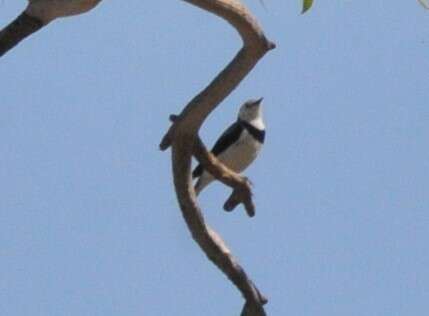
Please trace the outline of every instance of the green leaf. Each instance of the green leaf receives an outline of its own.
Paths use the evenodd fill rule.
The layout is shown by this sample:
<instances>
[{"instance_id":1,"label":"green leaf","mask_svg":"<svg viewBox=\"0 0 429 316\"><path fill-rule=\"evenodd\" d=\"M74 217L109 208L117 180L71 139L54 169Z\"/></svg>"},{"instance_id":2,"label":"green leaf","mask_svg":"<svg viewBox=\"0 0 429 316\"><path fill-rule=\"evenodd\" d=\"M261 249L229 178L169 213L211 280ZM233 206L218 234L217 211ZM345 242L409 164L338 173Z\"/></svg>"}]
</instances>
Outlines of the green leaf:
<instances>
[{"instance_id":1,"label":"green leaf","mask_svg":"<svg viewBox=\"0 0 429 316\"><path fill-rule=\"evenodd\" d=\"M418 0L423 7L427 9L429 9L429 2L428 2L425 0Z\"/></svg>"},{"instance_id":2,"label":"green leaf","mask_svg":"<svg viewBox=\"0 0 429 316\"><path fill-rule=\"evenodd\" d=\"M303 0L303 7L302 14L303 14L310 9L313 4L313 0Z\"/></svg>"}]
</instances>

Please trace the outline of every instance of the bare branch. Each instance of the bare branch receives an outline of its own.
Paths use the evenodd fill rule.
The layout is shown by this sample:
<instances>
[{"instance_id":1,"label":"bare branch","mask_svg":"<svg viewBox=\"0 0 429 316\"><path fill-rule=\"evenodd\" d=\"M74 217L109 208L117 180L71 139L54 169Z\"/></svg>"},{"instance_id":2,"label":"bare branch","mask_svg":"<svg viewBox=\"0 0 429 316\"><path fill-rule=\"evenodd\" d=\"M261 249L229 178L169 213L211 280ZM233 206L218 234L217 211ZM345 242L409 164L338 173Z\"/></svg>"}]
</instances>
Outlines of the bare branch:
<instances>
[{"instance_id":1,"label":"bare branch","mask_svg":"<svg viewBox=\"0 0 429 316\"><path fill-rule=\"evenodd\" d=\"M239 84L265 54L269 50L275 48L274 44L267 40L258 24L247 9L237 0L185 0L185 1L217 15L229 22L239 33L243 41L243 47L229 64L211 83L188 104L179 116L173 118L174 122L160 144L162 151L172 146L172 163L175 187L178 200L183 216L194 239L212 262L221 269L236 286L247 301L240 315L247 316L262 316L266 314L262 306L268 301L259 291L233 256L228 248L218 234L205 223L202 213L198 205L191 178L191 161L194 154L198 158L205 168L217 178L235 190L224 206L228 211L243 202L250 217L254 214L254 207L251 198L250 181L232 172L208 153L198 136L198 131L206 118Z\"/></svg>"},{"instance_id":2,"label":"bare branch","mask_svg":"<svg viewBox=\"0 0 429 316\"><path fill-rule=\"evenodd\" d=\"M25 12L24 12L16 18L16 19L3 29L0 32L0 57L15 46L21 41L28 36L42 28L44 24L41 20L35 17L30 16Z\"/></svg>"},{"instance_id":3,"label":"bare branch","mask_svg":"<svg viewBox=\"0 0 429 316\"><path fill-rule=\"evenodd\" d=\"M250 306L261 306L267 302L266 298L263 296L248 277L242 267L238 263L227 246L219 235L205 223L202 213L197 203L195 193L192 186L192 182L189 171L190 170L191 156L186 156L191 153L194 146L192 139L187 138L179 142L175 141L172 145L173 167L173 171L175 175L174 179L176 191L183 216L194 239L213 263L220 268L238 288ZM185 159L176 159L176 157L182 157ZM265 315L260 313L255 315ZM254 314L244 314L248 316Z\"/></svg>"},{"instance_id":4,"label":"bare branch","mask_svg":"<svg viewBox=\"0 0 429 316\"><path fill-rule=\"evenodd\" d=\"M81 14L90 10L100 3L101 0L29 0L28 6L22 14L6 27L0 31L0 57L15 46L24 39L52 21L57 18Z\"/></svg>"}]
</instances>

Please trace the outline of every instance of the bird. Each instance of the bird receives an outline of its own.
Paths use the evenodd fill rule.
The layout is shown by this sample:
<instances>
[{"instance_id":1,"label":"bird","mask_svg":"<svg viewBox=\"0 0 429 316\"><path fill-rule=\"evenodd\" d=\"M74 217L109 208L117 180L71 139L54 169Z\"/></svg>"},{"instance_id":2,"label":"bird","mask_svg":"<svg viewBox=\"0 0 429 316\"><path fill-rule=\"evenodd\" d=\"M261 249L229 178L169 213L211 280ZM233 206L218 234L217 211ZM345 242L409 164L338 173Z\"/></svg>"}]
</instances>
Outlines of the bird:
<instances>
[{"instance_id":1,"label":"bird","mask_svg":"<svg viewBox=\"0 0 429 316\"><path fill-rule=\"evenodd\" d=\"M262 148L265 138L265 125L262 113L262 105L263 98L251 99L245 102L239 109L237 120L227 128L215 143L211 151L225 166L238 173L242 172L255 160ZM214 177L199 164L192 172L192 177L197 179L194 188L197 195L214 180Z\"/></svg>"}]
</instances>

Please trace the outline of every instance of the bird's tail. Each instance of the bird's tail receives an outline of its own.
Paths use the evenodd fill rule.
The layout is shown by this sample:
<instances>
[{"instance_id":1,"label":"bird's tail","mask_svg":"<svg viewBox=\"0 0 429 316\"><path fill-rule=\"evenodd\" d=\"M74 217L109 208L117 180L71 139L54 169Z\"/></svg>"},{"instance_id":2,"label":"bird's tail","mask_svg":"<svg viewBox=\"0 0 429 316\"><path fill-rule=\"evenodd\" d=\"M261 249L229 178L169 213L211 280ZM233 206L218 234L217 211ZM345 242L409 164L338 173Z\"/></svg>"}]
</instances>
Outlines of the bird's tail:
<instances>
[{"instance_id":1,"label":"bird's tail","mask_svg":"<svg viewBox=\"0 0 429 316\"><path fill-rule=\"evenodd\" d=\"M201 178L199 178L196 183L194 187L195 192L197 196L198 196L205 187L206 185L203 184L201 180Z\"/></svg>"},{"instance_id":2,"label":"bird's tail","mask_svg":"<svg viewBox=\"0 0 429 316\"><path fill-rule=\"evenodd\" d=\"M213 177L211 175L204 172L198 179L194 187L195 192L197 196L198 196L205 187L213 181Z\"/></svg>"}]
</instances>

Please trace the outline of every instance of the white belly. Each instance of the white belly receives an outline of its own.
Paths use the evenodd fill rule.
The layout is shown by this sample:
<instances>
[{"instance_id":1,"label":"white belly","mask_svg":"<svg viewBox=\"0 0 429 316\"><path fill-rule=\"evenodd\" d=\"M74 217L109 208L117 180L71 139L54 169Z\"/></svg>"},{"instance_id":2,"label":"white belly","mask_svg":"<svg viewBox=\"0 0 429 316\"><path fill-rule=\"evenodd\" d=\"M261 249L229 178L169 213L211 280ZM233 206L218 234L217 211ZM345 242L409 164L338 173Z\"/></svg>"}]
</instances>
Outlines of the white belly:
<instances>
[{"instance_id":1,"label":"white belly","mask_svg":"<svg viewBox=\"0 0 429 316\"><path fill-rule=\"evenodd\" d=\"M262 144L257 141L245 130L238 141L224 152L217 157L222 163L235 172L240 173L244 171L255 159L261 150ZM206 171L203 171L203 173L197 182L195 189L198 194L209 184L214 180L213 176Z\"/></svg>"},{"instance_id":2,"label":"white belly","mask_svg":"<svg viewBox=\"0 0 429 316\"><path fill-rule=\"evenodd\" d=\"M257 141L245 130L244 130L239 140L231 147L223 153L218 156L219 160L223 163L229 168L239 173L245 170L255 159L260 151L262 144Z\"/></svg>"}]
</instances>

